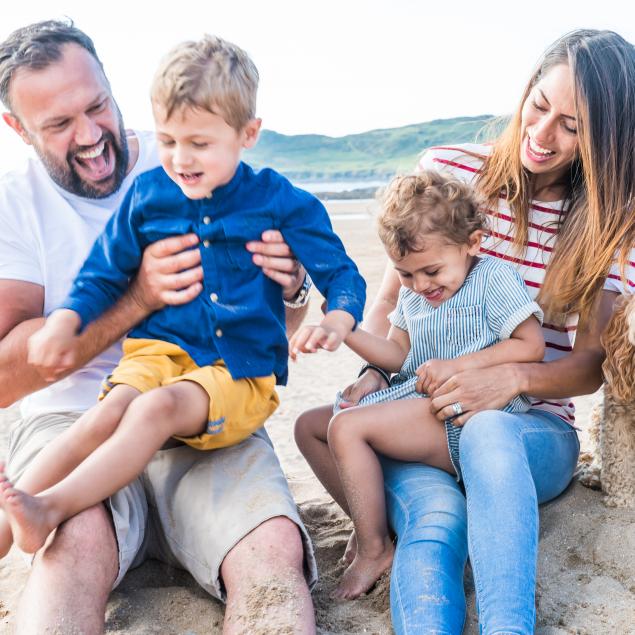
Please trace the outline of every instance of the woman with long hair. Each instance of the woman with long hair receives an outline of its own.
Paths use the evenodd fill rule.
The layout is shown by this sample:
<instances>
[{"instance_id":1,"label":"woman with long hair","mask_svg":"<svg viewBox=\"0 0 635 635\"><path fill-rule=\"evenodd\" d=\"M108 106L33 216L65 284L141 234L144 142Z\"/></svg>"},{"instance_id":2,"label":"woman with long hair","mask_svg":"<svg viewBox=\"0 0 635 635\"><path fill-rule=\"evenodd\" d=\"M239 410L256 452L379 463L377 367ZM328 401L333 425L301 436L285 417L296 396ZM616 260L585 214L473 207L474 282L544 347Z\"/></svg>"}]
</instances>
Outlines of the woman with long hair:
<instances>
[{"instance_id":1,"label":"woman with long hair","mask_svg":"<svg viewBox=\"0 0 635 635\"><path fill-rule=\"evenodd\" d=\"M446 171L475 186L491 221L481 252L513 263L545 313L546 358L541 363L516 363L457 373L441 385L431 387L431 408L441 421L457 415L453 422L463 427L459 448L464 490L449 473L420 464L383 461L389 519L397 540L391 583L391 611L396 633L462 633L465 618L464 569L469 551L482 634L533 633L535 620L535 591L538 538L538 504L558 496L570 483L580 452L570 397L594 392L601 384L603 353L599 338L610 317L616 296L635 287L635 110L635 48L612 31L577 30L559 39L545 52L504 132L490 145L473 144L430 149L422 158L421 168ZM304 412L295 426L299 448L311 457L311 467L329 491L339 486L329 478L333 464L327 444L320 441L332 416L331 405ZM397 273L389 267L377 297L364 322L366 330L385 337L389 326L387 315L394 308L399 289ZM343 395L352 407L363 396L386 386L385 374L369 368ZM510 413L497 410L521 393L530 396L531 408L527 413ZM437 272L429 272L431 286ZM348 546L354 551L354 536Z\"/></svg>"}]
</instances>

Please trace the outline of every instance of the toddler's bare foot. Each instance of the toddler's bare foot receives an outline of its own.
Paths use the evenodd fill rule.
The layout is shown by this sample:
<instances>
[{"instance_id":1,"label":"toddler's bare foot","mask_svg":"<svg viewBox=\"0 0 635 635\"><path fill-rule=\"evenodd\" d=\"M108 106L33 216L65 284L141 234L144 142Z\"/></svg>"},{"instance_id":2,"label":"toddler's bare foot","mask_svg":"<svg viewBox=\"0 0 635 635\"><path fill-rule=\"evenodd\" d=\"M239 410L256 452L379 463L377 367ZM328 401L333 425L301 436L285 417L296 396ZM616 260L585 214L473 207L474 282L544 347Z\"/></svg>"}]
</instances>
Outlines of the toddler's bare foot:
<instances>
[{"instance_id":1,"label":"toddler's bare foot","mask_svg":"<svg viewBox=\"0 0 635 635\"><path fill-rule=\"evenodd\" d=\"M372 556L363 555L359 547L352 563L345 571L333 597L337 600L350 600L358 597L369 590L385 571L389 569L392 563L394 552L394 546L388 537L386 537L383 550L379 553Z\"/></svg>"},{"instance_id":2,"label":"toddler's bare foot","mask_svg":"<svg viewBox=\"0 0 635 635\"><path fill-rule=\"evenodd\" d=\"M350 536L346 547L345 552L342 558L342 562L347 565L350 565L353 561L356 555L357 551L357 540L355 530L353 530Z\"/></svg>"},{"instance_id":3,"label":"toddler's bare foot","mask_svg":"<svg viewBox=\"0 0 635 635\"><path fill-rule=\"evenodd\" d=\"M9 487L5 487L0 496L3 500L2 506L7 516L16 545L23 551L27 553L34 553L42 547L48 536L63 519L42 499L29 495L12 487L9 482Z\"/></svg>"}]
</instances>

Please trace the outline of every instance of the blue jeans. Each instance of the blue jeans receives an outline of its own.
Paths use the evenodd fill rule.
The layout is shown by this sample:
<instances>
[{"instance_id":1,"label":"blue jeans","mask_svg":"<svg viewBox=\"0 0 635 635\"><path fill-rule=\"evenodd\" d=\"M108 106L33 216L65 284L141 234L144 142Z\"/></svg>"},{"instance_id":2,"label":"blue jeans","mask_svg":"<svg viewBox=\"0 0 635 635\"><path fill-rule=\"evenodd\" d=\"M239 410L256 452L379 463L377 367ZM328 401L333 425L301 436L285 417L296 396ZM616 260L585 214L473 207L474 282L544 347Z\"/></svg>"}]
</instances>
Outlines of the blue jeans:
<instances>
[{"instance_id":1,"label":"blue jeans","mask_svg":"<svg viewBox=\"0 0 635 635\"><path fill-rule=\"evenodd\" d=\"M535 586L538 537L538 505L559 495L571 480L578 459L579 445L576 431L556 416L536 410L521 414L486 410L473 416L465 426L460 439L460 456L466 495L451 475L429 466L382 459L390 525L398 536L391 578L391 612L396 634L461 634L465 619L464 569L469 551L474 577L481 632L485 635L533 634L535 618Z\"/></svg>"}]
</instances>

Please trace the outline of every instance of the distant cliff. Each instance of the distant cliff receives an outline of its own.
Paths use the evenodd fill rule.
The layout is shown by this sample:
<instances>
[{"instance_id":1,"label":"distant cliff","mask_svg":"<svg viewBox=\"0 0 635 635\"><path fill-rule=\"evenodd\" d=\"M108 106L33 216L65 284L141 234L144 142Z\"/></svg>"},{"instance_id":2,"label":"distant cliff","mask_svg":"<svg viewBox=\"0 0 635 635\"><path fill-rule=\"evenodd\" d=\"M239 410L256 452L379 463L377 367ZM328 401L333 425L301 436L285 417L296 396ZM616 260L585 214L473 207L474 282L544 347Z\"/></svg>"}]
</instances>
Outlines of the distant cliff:
<instances>
[{"instance_id":1,"label":"distant cliff","mask_svg":"<svg viewBox=\"0 0 635 635\"><path fill-rule=\"evenodd\" d=\"M325 181L346 180L387 179L398 171L412 170L422 149L434 145L474 141L485 126L493 120L492 114L475 117L464 117L438 120L396 128L375 130L363 133L334 138L317 134L288 136L264 129L255 148L245 153L246 160L256 168L268 166L277 170L293 180L321 180Z\"/></svg>"}]
</instances>

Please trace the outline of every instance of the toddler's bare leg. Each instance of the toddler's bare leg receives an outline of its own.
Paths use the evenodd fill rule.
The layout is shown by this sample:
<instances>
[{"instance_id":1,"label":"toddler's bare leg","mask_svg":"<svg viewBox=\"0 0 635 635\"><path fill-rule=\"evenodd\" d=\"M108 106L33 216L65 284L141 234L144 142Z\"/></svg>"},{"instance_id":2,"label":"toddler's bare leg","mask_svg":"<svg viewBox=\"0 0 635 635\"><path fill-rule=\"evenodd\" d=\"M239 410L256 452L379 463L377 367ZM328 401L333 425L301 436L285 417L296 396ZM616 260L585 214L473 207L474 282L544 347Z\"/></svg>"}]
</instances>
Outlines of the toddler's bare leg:
<instances>
[{"instance_id":1,"label":"toddler's bare leg","mask_svg":"<svg viewBox=\"0 0 635 635\"><path fill-rule=\"evenodd\" d=\"M328 443L336 463L355 527L358 546L355 558L344 574L335 595L336 599L352 599L367 591L391 564L394 548L388 534L382 471L376 452L398 460L419 461L453 472L448 451L444 424L431 415L428 399L411 399L385 403L342 411L331 422L328 432Z\"/></svg>"},{"instance_id":2,"label":"toddler's bare leg","mask_svg":"<svg viewBox=\"0 0 635 635\"><path fill-rule=\"evenodd\" d=\"M66 476L114 432L125 410L131 401L140 394L137 390L125 385L116 385L106 398L78 418L76 422L42 449L16 483L16 488L29 494L36 494L53 485ZM0 558L5 556L12 543L12 535L9 522L4 513L0 511ZM0 465L0 479L5 482L4 467ZM0 495L0 507L3 499Z\"/></svg>"},{"instance_id":3,"label":"toddler's bare leg","mask_svg":"<svg viewBox=\"0 0 635 635\"><path fill-rule=\"evenodd\" d=\"M31 496L7 483L0 493L0 502L8 516L16 543L25 552L35 552L41 547L49 533L66 519L108 497L134 479L168 438L174 435L189 436L199 434L205 429L209 411L209 397L200 385L187 381L146 392L131 403L114 433L63 480L37 496Z\"/></svg>"}]
</instances>

